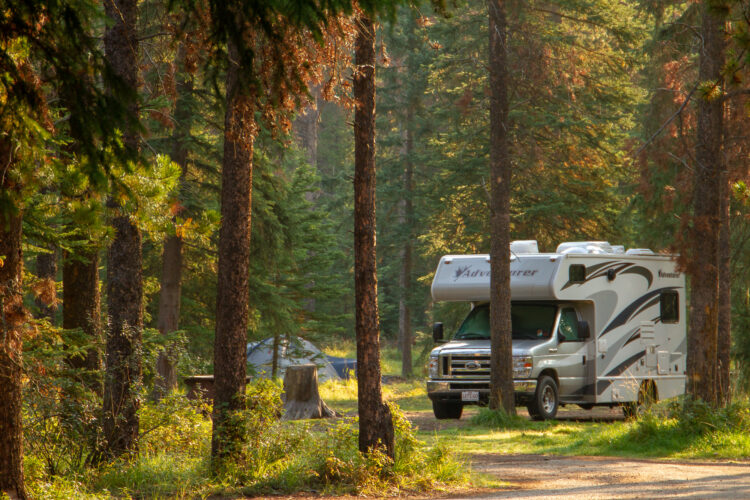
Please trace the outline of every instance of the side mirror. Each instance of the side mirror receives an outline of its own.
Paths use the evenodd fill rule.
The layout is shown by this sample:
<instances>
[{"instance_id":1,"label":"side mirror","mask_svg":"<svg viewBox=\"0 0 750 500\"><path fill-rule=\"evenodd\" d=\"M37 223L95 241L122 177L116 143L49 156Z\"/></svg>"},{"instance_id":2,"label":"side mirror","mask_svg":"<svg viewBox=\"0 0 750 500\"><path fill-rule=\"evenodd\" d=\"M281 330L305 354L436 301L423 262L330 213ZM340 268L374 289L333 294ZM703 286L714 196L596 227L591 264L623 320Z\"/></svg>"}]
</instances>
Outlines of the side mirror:
<instances>
[{"instance_id":1,"label":"side mirror","mask_svg":"<svg viewBox=\"0 0 750 500\"><path fill-rule=\"evenodd\" d=\"M443 323L439 322L433 324L433 341L436 343L442 343L443 341Z\"/></svg>"},{"instance_id":2,"label":"side mirror","mask_svg":"<svg viewBox=\"0 0 750 500\"><path fill-rule=\"evenodd\" d=\"M578 328L579 338L582 339L586 339L590 338L591 335L589 325L587 321L582 320L578 322Z\"/></svg>"}]
</instances>

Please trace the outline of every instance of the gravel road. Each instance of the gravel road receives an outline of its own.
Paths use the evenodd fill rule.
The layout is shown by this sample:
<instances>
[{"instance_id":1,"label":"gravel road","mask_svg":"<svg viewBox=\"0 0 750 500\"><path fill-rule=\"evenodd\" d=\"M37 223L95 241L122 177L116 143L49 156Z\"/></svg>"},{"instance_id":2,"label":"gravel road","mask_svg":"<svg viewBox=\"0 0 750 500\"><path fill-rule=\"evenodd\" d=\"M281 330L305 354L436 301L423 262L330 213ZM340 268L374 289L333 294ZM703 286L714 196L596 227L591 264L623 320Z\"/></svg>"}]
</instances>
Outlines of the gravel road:
<instances>
[{"instance_id":1,"label":"gravel road","mask_svg":"<svg viewBox=\"0 0 750 500\"><path fill-rule=\"evenodd\" d=\"M476 490L457 495L448 493L439 496L443 498L470 498L493 499L507 498L538 499L615 499L646 498L650 499L673 498L704 499L750 499L750 461L720 462L626 459L607 457L563 457L527 455L475 454L469 457L474 471L484 473L508 484L507 488L496 490ZM585 411L574 405L561 409L558 420L593 421L620 421L623 417L620 408L597 408ZM477 410L467 408L467 415L459 421L437 421L428 414L416 412L410 416L414 424L425 430L436 430L448 427L460 427ZM519 408L519 415L525 415L525 411Z\"/></svg>"}]
</instances>

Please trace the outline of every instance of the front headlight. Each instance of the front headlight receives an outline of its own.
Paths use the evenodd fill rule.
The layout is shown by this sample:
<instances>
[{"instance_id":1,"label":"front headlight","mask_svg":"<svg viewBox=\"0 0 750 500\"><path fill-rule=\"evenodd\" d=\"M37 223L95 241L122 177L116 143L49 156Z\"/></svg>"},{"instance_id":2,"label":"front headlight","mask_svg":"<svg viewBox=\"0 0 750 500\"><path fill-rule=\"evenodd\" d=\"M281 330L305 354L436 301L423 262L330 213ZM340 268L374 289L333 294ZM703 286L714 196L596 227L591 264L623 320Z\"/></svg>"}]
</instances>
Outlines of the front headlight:
<instances>
[{"instance_id":1,"label":"front headlight","mask_svg":"<svg viewBox=\"0 0 750 500\"><path fill-rule=\"evenodd\" d=\"M531 356L513 356L513 378L527 378L531 376L533 365Z\"/></svg>"},{"instance_id":2,"label":"front headlight","mask_svg":"<svg viewBox=\"0 0 750 500\"><path fill-rule=\"evenodd\" d=\"M429 366L429 377L432 378L437 378L438 376L438 357L436 356L432 356L430 357Z\"/></svg>"}]
</instances>

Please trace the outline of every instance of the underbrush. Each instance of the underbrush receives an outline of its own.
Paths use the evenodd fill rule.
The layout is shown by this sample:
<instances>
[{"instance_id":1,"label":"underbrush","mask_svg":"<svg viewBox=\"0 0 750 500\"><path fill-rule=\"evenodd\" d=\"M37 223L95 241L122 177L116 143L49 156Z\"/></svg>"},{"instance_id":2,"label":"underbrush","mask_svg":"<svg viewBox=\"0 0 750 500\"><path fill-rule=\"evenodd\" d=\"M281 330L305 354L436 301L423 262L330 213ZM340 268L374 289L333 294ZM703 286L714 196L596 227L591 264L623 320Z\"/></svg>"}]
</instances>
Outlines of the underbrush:
<instances>
[{"instance_id":1,"label":"underbrush","mask_svg":"<svg viewBox=\"0 0 750 500\"><path fill-rule=\"evenodd\" d=\"M35 498L109 498L113 497L170 498L205 497L215 495L242 495L292 493L300 491L315 491L332 493L375 494L423 491L465 481L468 475L467 467L441 443L428 447L416 438L414 430L397 407L392 406L396 439L395 461L379 453L364 455L358 451L358 427L356 418L314 421L285 422L280 420L282 407L279 384L268 381L260 381L247 387L248 410L233 417L242 423L244 443L234 461L223 462L217 472L212 470L210 459L211 437L210 407L203 403L190 401L180 395L169 396L157 403L146 402L140 410L141 435L138 454L95 467L87 464L63 471L50 470L39 453L29 453L26 458L26 470L29 489Z\"/></svg>"}]
</instances>

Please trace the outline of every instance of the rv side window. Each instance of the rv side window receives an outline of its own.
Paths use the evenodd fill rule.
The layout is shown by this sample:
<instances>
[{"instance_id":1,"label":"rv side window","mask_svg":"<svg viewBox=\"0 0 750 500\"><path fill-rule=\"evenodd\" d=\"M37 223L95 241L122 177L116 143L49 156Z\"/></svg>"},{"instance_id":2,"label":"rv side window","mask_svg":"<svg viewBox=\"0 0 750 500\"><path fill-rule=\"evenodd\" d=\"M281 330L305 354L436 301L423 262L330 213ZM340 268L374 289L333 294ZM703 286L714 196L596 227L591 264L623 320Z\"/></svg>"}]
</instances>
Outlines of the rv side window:
<instances>
[{"instance_id":1,"label":"rv side window","mask_svg":"<svg viewBox=\"0 0 750 500\"><path fill-rule=\"evenodd\" d=\"M586 276L586 270L584 265L578 264L574 264L569 267L569 282L574 283L581 283L585 282Z\"/></svg>"},{"instance_id":2,"label":"rv side window","mask_svg":"<svg viewBox=\"0 0 750 500\"><path fill-rule=\"evenodd\" d=\"M575 341L579 340L578 329L578 318L575 310L571 308L566 308L561 313L558 331L565 341Z\"/></svg>"},{"instance_id":3,"label":"rv side window","mask_svg":"<svg viewBox=\"0 0 750 500\"><path fill-rule=\"evenodd\" d=\"M679 320L679 294L675 291L666 291L661 293L660 298L660 311L662 323L677 323Z\"/></svg>"}]
</instances>

